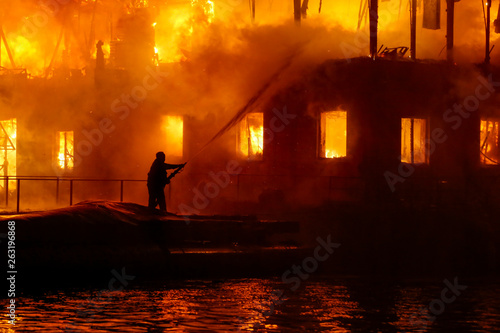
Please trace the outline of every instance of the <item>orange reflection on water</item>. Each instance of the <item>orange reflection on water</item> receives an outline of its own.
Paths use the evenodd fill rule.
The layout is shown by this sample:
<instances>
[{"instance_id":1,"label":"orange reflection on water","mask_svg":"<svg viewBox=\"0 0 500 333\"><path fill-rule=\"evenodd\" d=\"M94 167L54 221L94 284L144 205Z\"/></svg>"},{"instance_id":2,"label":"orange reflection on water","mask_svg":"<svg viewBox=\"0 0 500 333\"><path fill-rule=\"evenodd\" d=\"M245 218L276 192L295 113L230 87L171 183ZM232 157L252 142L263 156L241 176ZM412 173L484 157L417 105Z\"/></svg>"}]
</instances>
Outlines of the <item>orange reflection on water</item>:
<instances>
[{"instance_id":1,"label":"orange reflection on water","mask_svg":"<svg viewBox=\"0 0 500 333\"><path fill-rule=\"evenodd\" d=\"M7 314L5 314L5 319L0 319L0 327L1 333L15 333L15 326L9 323L10 319L10 318L7 317Z\"/></svg>"},{"instance_id":2,"label":"orange reflection on water","mask_svg":"<svg viewBox=\"0 0 500 333\"><path fill-rule=\"evenodd\" d=\"M303 312L303 315L308 315L318 319L319 325L323 328L328 328L335 332L351 332L351 330L346 328L346 322L356 318L361 320L362 316L358 315L361 311L359 304L351 299L348 289L344 286L326 286L320 283L315 283L305 288L307 293L306 299L316 299L315 304L307 305L303 307L308 310Z\"/></svg>"},{"instance_id":3,"label":"orange reflection on water","mask_svg":"<svg viewBox=\"0 0 500 333\"><path fill-rule=\"evenodd\" d=\"M394 310L398 319L394 324L398 329L405 330L418 330L418 332L425 332L427 331L426 327L428 323L424 322L422 319L421 309L425 306L425 300L422 300L422 291L418 288L407 288L401 290L399 296L395 300L395 305Z\"/></svg>"},{"instance_id":4,"label":"orange reflection on water","mask_svg":"<svg viewBox=\"0 0 500 333\"><path fill-rule=\"evenodd\" d=\"M263 279L237 279L158 281L141 285L134 280L123 291L91 290L48 293L34 297L19 297L16 301L16 314L18 321L15 328L7 326L6 313L2 314L0 322L0 332L23 332L40 331L46 333L77 332L199 332L203 331L220 332L252 331L265 332L425 332L430 331L449 332L492 332L500 325L499 283L471 285L450 304L446 304L444 312L433 322L428 322L425 326L418 322L412 322L412 316L429 307L433 300L440 298L444 286L438 281L434 283L423 282L406 286L362 280L326 278L313 281L314 277L301 280L298 290L291 290L292 284L278 277ZM287 298L278 304L272 305L276 299L275 292L282 290ZM5 309L8 299L0 300L0 306Z\"/></svg>"},{"instance_id":5,"label":"orange reflection on water","mask_svg":"<svg viewBox=\"0 0 500 333\"><path fill-rule=\"evenodd\" d=\"M239 313L238 326L241 331L252 331L258 328L274 329L277 328L275 324L266 323L267 319L270 315L276 314L279 309L273 305L272 301L277 299L275 292L278 290L264 280L258 279L246 279L228 286L226 289L235 295L235 299L239 299Z\"/></svg>"}]
</instances>

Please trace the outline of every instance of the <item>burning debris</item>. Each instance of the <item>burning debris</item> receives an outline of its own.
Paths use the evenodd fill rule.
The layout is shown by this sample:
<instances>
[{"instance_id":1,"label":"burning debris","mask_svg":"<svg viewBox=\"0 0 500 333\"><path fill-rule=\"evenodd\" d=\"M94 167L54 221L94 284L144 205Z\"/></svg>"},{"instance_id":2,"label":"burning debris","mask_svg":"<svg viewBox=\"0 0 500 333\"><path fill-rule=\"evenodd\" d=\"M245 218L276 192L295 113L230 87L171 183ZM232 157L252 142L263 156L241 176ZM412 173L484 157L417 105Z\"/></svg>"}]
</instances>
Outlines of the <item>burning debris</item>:
<instances>
[{"instance_id":1,"label":"burning debris","mask_svg":"<svg viewBox=\"0 0 500 333\"><path fill-rule=\"evenodd\" d=\"M499 122L491 120L481 120L480 138L481 148L480 146L481 156L481 163L489 165L498 165L500 160L499 139Z\"/></svg>"}]
</instances>

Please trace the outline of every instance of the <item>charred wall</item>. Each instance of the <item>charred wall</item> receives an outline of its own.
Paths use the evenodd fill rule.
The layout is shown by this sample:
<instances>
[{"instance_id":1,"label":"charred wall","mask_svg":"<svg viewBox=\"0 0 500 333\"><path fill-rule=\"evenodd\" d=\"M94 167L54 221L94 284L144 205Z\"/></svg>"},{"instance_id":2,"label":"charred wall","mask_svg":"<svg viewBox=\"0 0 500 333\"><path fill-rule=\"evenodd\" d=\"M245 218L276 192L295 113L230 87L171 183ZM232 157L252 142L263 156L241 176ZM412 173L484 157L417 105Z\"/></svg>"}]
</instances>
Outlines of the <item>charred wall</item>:
<instances>
[{"instance_id":1,"label":"charred wall","mask_svg":"<svg viewBox=\"0 0 500 333\"><path fill-rule=\"evenodd\" d=\"M479 163L479 126L481 113L495 108L495 96L481 102L476 107L470 98L486 76L473 67L459 67L441 62L420 62L355 59L349 63L342 61L329 61L319 67L304 79L275 96L265 111L265 122L269 127L276 105L287 105L288 113L296 116L282 132L273 134L273 140L267 140L262 164L259 168L269 174L279 175L278 180L288 176L288 186L281 186L287 190L287 198L296 202L309 204L329 200L359 200L435 204L446 202L466 202L472 186L479 190L480 186L476 178L488 173L494 173L492 167L486 168ZM333 159L321 158L318 154L319 115L323 110L347 110L347 156ZM428 163L414 164L401 163L401 118L422 118L428 121L426 145ZM271 188L281 188L279 184L266 184ZM449 117L461 117L460 124L457 120L451 121ZM462 107L460 112L456 111L457 104Z\"/></svg>"}]
</instances>

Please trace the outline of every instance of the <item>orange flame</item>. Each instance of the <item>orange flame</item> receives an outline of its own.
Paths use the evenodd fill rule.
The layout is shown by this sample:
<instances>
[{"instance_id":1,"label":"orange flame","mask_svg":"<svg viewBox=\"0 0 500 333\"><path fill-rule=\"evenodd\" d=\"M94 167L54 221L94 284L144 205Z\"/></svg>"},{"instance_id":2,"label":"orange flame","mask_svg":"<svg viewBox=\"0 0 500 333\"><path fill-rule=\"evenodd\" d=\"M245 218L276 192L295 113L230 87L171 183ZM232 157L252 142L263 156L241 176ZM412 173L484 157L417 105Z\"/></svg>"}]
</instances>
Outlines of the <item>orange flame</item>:
<instances>
[{"instance_id":1,"label":"orange flame","mask_svg":"<svg viewBox=\"0 0 500 333\"><path fill-rule=\"evenodd\" d=\"M498 164L499 143L498 139L499 133L499 122L497 121L481 120L480 129L480 139L481 163L491 165Z\"/></svg>"},{"instance_id":2,"label":"orange flame","mask_svg":"<svg viewBox=\"0 0 500 333\"><path fill-rule=\"evenodd\" d=\"M183 157L183 117L179 116L165 116L163 119L163 124L162 128L165 133L166 140L166 144L165 155L173 157Z\"/></svg>"},{"instance_id":3,"label":"orange flame","mask_svg":"<svg viewBox=\"0 0 500 333\"><path fill-rule=\"evenodd\" d=\"M207 0L192 0L192 6L195 7L200 7L205 15L208 22L211 23L215 15L214 10L214 5L213 1Z\"/></svg>"},{"instance_id":4,"label":"orange flame","mask_svg":"<svg viewBox=\"0 0 500 333\"><path fill-rule=\"evenodd\" d=\"M322 157L327 158L332 158L345 157L347 148L346 146L347 130L347 111L331 111L321 113L321 129Z\"/></svg>"},{"instance_id":5,"label":"orange flame","mask_svg":"<svg viewBox=\"0 0 500 333\"><path fill-rule=\"evenodd\" d=\"M59 138L58 161L58 166L62 169L69 170L73 169L74 163L74 136L73 131L60 131L59 134Z\"/></svg>"},{"instance_id":6,"label":"orange flame","mask_svg":"<svg viewBox=\"0 0 500 333\"><path fill-rule=\"evenodd\" d=\"M240 124L240 132L239 149L244 156L251 157L262 157L264 147L264 138L263 117L263 113L249 113L245 118Z\"/></svg>"}]
</instances>

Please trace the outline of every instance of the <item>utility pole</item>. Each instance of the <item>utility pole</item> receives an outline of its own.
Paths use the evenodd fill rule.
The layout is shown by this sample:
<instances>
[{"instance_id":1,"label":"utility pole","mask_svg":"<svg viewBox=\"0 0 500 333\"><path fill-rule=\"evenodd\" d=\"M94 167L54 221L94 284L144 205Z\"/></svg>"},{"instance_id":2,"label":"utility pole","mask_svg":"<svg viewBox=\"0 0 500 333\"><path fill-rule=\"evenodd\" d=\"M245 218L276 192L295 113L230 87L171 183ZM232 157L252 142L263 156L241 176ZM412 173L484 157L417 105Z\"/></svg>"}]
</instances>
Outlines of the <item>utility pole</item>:
<instances>
[{"instance_id":1,"label":"utility pole","mask_svg":"<svg viewBox=\"0 0 500 333\"><path fill-rule=\"evenodd\" d=\"M377 41L378 19L378 0L369 0L370 2L369 14L370 22L370 55L372 59L375 59L377 55L378 48L377 47Z\"/></svg>"},{"instance_id":2,"label":"utility pole","mask_svg":"<svg viewBox=\"0 0 500 333\"><path fill-rule=\"evenodd\" d=\"M416 28L417 0L411 0L411 39L410 52L411 58L412 60L416 60Z\"/></svg>"},{"instance_id":3,"label":"utility pole","mask_svg":"<svg viewBox=\"0 0 500 333\"><path fill-rule=\"evenodd\" d=\"M454 59L453 55L454 37L454 6L455 0L447 0L447 36L446 34L447 42L447 60L453 63Z\"/></svg>"},{"instance_id":4,"label":"utility pole","mask_svg":"<svg viewBox=\"0 0 500 333\"><path fill-rule=\"evenodd\" d=\"M301 21L301 0L294 0L294 20L296 24L296 25L300 25Z\"/></svg>"},{"instance_id":5,"label":"utility pole","mask_svg":"<svg viewBox=\"0 0 500 333\"><path fill-rule=\"evenodd\" d=\"M256 4L255 0L251 0L251 15L252 23L256 22L255 21L255 10Z\"/></svg>"}]
</instances>

